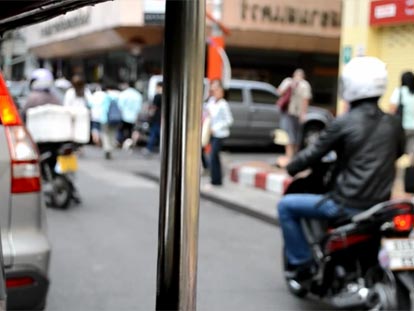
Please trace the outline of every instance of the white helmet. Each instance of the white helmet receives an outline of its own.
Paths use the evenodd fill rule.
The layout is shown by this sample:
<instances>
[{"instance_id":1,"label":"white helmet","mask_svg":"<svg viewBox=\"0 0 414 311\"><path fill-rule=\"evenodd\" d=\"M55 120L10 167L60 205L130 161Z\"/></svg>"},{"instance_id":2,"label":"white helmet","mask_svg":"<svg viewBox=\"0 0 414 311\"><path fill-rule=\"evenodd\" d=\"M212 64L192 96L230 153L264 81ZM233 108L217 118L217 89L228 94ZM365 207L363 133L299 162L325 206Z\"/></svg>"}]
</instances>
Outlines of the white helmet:
<instances>
[{"instance_id":1,"label":"white helmet","mask_svg":"<svg viewBox=\"0 0 414 311\"><path fill-rule=\"evenodd\" d=\"M346 65L344 66L340 81L340 96L349 103L358 100L362 99L382 96L385 93L387 85L387 75L386 64L377 58L373 57L364 56L354 58Z\"/></svg>"},{"instance_id":2,"label":"white helmet","mask_svg":"<svg viewBox=\"0 0 414 311\"><path fill-rule=\"evenodd\" d=\"M31 86L33 90L45 90L50 89L53 85L53 81L54 81L52 73L48 70L43 68L39 68L34 70L31 75L31 80L33 81Z\"/></svg>"},{"instance_id":3,"label":"white helmet","mask_svg":"<svg viewBox=\"0 0 414 311\"><path fill-rule=\"evenodd\" d=\"M54 86L60 89L66 90L72 87L72 86L71 82L64 78L59 78L55 81Z\"/></svg>"}]
</instances>

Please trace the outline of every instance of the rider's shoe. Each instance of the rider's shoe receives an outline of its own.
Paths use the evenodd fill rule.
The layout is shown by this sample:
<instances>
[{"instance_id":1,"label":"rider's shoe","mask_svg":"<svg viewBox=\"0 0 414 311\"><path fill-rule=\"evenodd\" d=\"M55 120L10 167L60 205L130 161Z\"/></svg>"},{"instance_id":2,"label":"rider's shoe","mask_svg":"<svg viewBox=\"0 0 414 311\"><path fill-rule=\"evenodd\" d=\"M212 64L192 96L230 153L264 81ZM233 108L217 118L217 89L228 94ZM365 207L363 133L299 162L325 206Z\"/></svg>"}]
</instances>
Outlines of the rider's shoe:
<instances>
[{"instance_id":1,"label":"rider's shoe","mask_svg":"<svg viewBox=\"0 0 414 311\"><path fill-rule=\"evenodd\" d=\"M294 265L288 264L285 272L285 276L288 278L297 280L298 281L305 281L311 279L314 274L315 276L316 270L316 266L313 260L310 261L300 265Z\"/></svg>"}]
</instances>

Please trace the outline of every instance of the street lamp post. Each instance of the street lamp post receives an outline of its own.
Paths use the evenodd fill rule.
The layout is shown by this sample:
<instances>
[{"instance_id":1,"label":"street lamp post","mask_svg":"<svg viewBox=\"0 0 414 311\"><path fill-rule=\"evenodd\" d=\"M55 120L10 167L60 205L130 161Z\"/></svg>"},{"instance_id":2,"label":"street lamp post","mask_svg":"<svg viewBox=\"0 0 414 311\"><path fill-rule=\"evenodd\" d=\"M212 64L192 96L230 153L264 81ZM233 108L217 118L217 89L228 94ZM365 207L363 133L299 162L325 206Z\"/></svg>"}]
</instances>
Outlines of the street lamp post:
<instances>
[{"instance_id":1,"label":"street lamp post","mask_svg":"<svg viewBox=\"0 0 414 311\"><path fill-rule=\"evenodd\" d=\"M166 8L164 52L164 87L162 113L162 128L161 143L162 157L160 191L160 213L156 310L196 310L196 288L197 254L199 198L201 146L200 142L202 98L203 89L205 36L205 0L191 1L183 1L167 0Z\"/></svg>"}]
</instances>

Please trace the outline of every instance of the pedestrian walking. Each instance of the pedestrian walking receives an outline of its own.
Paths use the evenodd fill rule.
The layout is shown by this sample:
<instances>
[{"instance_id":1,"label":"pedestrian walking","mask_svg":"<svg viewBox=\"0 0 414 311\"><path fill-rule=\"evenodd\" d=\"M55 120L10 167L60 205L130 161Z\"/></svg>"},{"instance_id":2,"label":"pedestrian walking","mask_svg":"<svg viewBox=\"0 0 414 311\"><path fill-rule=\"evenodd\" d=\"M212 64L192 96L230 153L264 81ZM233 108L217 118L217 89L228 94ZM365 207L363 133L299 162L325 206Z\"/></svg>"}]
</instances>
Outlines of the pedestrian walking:
<instances>
[{"instance_id":1,"label":"pedestrian walking","mask_svg":"<svg viewBox=\"0 0 414 311\"><path fill-rule=\"evenodd\" d=\"M107 96L106 92L102 88L102 86L98 86L94 93L92 95L90 101L91 123L91 128L92 142L96 145L101 146L101 125L102 117L104 113L104 103Z\"/></svg>"},{"instance_id":2,"label":"pedestrian walking","mask_svg":"<svg viewBox=\"0 0 414 311\"><path fill-rule=\"evenodd\" d=\"M112 153L116 146L116 138L117 132L122 122L122 114L120 109L118 105L119 95L119 91L115 86L109 85L108 86L104 85L103 89L106 95L103 99L103 106L101 118L101 134L102 146L104 151L105 159L109 160L112 159Z\"/></svg>"},{"instance_id":3,"label":"pedestrian walking","mask_svg":"<svg viewBox=\"0 0 414 311\"><path fill-rule=\"evenodd\" d=\"M206 112L210 120L210 132L211 136L210 141L211 146L210 159L211 184L206 186L206 191L213 186L222 186L222 168L220 159L220 155L223 140L230 135L230 127L233 122L233 117L228 104L224 96L224 90L220 80L213 80L210 86L211 96L206 105Z\"/></svg>"},{"instance_id":4,"label":"pedestrian walking","mask_svg":"<svg viewBox=\"0 0 414 311\"><path fill-rule=\"evenodd\" d=\"M58 96L61 102L63 103L65 95L68 89L70 89L72 86L71 82L68 80L63 76L55 80L54 85L56 89L57 93Z\"/></svg>"},{"instance_id":5,"label":"pedestrian walking","mask_svg":"<svg viewBox=\"0 0 414 311\"><path fill-rule=\"evenodd\" d=\"M134 88L134 83L131 81L124 81L121 85L122 92L120 93L119 98L118 104L121 111L122 117L122 122L120 130L120 138L119 143L122 144L128 139L131 139L133 129L135 125L142 106L142 97L141 93Z\"/></svg>"},{"instance_id":6,"label":"pedestrian walking","mask_svg":"<svg viewBox=\"0 0 414 311\"><path fill-rule=\"evenodd\" d=\"M155 147L159 144L160 139L161 117L162 101L162 97L163 87L162 82L158 82L157 85L156 94L153 99L153 102L149 109L150 111L150 135L148 143L146 147L143 151L145 155L149 155L155 151Z\"/></svg>"},{"instance_id":7,"label":"pedestrian walking","mask_svg":"<svg viewBox=\"0 0 414 311\"><path fill-rule=\"evenodd\" d=\"M275 165L284 167L290 161L297 151L299 146L301 133L301 124L305 119L310 101L312 97L311 85L305 79L305 72L301 69L296 69L292 76L284 79L278 88L278 92L280 97L277 103L281 111L281 120L280 125L281 129L285 131L289 137L289 141L285 148L285 157L279 157Z\"/></svg>"},{"instance_id":8,"label":"pedestrian walking","mask_svg":"<svg viewBox=\"0 0 414 311\"><path fill-rule=\"evenodd\" d=\"M398 114L401 118L402 125L404 129L406 137L406 153L410 154L411 162L413 162L414 146L414 75L411 71L407 71L402 74L401 79L401 86L396 88L393 92L390 100L391 104L391 113Z\"/></svg>"},{"instance_id":9,"label":"pedestrian walking","mask_svg":"<svg viewBox=\"0 0 414 311\"><path fill-rule=\"evenodd\" d=\"M81 75L77 74L72 77L72 87L67 90L64 97L63 105L69 107L84 107L88 108L90 99L92 95L90 91L86 87L84 79Z\"/></svg>"}]
</instances>

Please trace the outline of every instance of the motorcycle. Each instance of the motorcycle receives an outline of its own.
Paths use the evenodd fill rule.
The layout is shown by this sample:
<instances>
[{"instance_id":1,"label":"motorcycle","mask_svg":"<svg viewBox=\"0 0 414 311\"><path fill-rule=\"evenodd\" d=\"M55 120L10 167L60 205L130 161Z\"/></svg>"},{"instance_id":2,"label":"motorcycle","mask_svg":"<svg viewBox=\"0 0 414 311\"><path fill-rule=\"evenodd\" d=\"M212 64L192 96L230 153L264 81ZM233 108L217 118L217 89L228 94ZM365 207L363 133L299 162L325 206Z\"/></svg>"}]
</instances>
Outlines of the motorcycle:
<instances>
[{"instance_id":1,"label":"motorcycle","mask_svg":"<svg viewBox=\"0 0 414 311\"><path fill-rule=\"evenodd\" d=\"M414 310L414 200L392 200L378 204L367 210L353 216L344 216L330 221L311 219L301 219L301 225L312 252L315 264L310 277L300 281L296 280L288 273L286 257L283 253L285 278L289 291L298 297L302 298L309 294L317 297L335 308L344 309L359 308L371 310ZM331 158L322 160L307 176L295 179L285 190L285 194L300 193L309 193L322 194L327 192L335 172L335 159Z\"/></svg>"},{"instance_id":2,"label":"motorcycle","mask_svg":"<svg viewBox=\"0 0 414 311\"><path fill-rule=\"evenodd\" d=\"M77 170L77 158L75 153L76 149L75 145L71 143L67 143L61 145L57 152L57 164L53 171L51 167L48 163L48 161L54 154L50 151L46 151L40 155L40 160L42 175L42 185L43 193L45 197L46 205L50 207L54 207L62 209L66 209L72 201L77 204L81 203L81 201L73 180L73 175Z\"/></svg>"}]
</instances>

